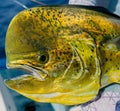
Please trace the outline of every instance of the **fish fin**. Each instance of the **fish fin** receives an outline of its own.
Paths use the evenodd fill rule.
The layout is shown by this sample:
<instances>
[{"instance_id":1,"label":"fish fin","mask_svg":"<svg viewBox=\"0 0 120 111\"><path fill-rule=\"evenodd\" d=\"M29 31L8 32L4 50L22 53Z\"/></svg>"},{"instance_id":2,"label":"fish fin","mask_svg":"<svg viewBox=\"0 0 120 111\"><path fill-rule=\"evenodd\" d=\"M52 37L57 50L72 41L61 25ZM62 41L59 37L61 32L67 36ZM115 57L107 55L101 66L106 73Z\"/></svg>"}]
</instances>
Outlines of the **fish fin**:
<instances>
[{"instance_id":1,"label":"fish fin","mask_svg":"<svg viewBox=\"0 0 120 111\"><path fill-rule=\"evenodd\" d=\"M100 52L104 54L101 55L102 61L101 65L102 69L101 83L102 87L103 87L109 84L114 83L120 83L120 37L118 37L114 39L110 41L109 41L100 48L102 51ZM102 52L103 51L105 52Z\"/></svg>"}]
</instances>

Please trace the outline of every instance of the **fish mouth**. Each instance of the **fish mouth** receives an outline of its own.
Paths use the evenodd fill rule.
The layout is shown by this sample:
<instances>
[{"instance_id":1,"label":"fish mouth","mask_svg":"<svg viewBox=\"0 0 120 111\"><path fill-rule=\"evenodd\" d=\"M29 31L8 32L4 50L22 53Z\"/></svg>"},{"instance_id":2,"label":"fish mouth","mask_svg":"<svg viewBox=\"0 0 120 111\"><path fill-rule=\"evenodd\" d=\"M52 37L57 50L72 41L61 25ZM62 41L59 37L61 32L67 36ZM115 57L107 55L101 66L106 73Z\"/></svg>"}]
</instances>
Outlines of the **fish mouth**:
<instances>
[{"instance_id":1,"label":"fish mouth","mask_svg":"<svg viewBox=\"0 0 120 111\"><path fill-rule=\"evenodd\" d=\"M40 81L44 81L48 76L48 71L40 67L33 66L33 65L29 63L30 64L26 63L22 63L22 61L19 62L17 61L18 62L14 61L16 62L13 61L7 64L7 66L8 69L22 69L28 71L30 75L28 76L32 76L40 80ZM26 75L27 77L28 74L23 75L25 76Z\"/></svg>"}]
</instances>

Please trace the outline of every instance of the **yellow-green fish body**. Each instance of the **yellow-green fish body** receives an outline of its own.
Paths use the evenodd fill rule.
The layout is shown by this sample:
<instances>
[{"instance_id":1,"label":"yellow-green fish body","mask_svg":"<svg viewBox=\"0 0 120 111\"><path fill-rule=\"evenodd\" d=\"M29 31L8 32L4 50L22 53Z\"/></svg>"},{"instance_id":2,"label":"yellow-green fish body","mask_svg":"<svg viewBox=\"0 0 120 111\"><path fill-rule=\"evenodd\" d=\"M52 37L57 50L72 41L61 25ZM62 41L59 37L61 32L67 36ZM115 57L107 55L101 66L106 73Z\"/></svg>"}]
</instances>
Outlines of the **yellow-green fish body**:
<instances>
[{"instance_id":1,"label":"yellow-green fish body","mask_svg":"<svg viewBox=\"0 0 120 111\"><path fill-rule=\"evenodd\" d=\"M79 104L87 102L95 98L99 91L99 89L114 82L119 83L120 79L120 18L109 13L96 11L100 9L100 8L80 6L44 6L42 7L35 7L21 12L13 18L9 26L6 37L6 47L7 63L7 67L12 68L21 68L29 71L29 74L6 81L7 86L23 95L36 101L43 102L50 102L63 104L70 105Z\"/></svg>"}]
</instances>

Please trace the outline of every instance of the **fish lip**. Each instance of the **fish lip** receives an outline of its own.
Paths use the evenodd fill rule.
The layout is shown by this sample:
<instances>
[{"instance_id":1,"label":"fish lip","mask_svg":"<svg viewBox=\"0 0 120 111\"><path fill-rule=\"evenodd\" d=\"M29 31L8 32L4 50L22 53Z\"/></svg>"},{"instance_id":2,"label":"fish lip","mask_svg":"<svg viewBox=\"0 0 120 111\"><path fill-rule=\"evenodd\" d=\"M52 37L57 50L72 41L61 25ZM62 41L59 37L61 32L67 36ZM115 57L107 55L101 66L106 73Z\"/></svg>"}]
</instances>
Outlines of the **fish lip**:
<instances>
[{"instance_id":1,"label":"fish lip","mask_svg":"<svg viewBox=\"0 0 120 111\"><path fill-rule=\"evenodd\" d=\"M30 75L34 76L36 78L42 80L40 81L44 81L48 76L48 71L47 71L42 68L38 67L34 67L31 65L26 64L22 64L15 62L11 62L13 63L9 63L5 66L9 69L22 69L28 71ZM44 75L44 76L43 77L43 75Z\"/></svg>"},{"instance_id":2,"label":"fish lip","mask_svg":"<svg viewBox=\"0 0 120 111\"><path fill-rule=\"evenodd\" d=\"M23 65L23 67L29 71L31 71L33 76L34 76L39 79L43 81L47 78L45 77L48 77L48 72L42 68L38 67L34 67L29 65ZM40 73L40 74L39 75L39 73Z\"/></svg>"}]
</instances>

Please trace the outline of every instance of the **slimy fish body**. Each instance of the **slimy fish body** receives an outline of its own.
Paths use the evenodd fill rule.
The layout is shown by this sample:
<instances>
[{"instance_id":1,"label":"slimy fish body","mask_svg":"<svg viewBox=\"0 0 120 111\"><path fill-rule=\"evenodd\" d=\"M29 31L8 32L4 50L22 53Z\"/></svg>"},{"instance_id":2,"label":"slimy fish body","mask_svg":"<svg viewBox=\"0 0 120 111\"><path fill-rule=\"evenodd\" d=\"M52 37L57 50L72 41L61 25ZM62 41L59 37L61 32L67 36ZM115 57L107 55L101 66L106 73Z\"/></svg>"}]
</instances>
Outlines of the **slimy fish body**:
<instances>
[{"instance_id":1,"label":"slimy fish body","mask_svg":"<svg viewBox=\"0 0 120 111\"><path fill-rule=\"evenodd\" d=\"M9 26L6 36L6 45L7 67L10 68L20 68L26 70L30 73L10 80L5 81L8 87L27 97L39 102L47 102L58 103L62 104L69 105L81 104L89 101L94 99L97 95L100 89L112 83L120 83L120 19L119 17L109 13L105 10L101 11L100 12L101 8L94 7L76 6L45 6L41 7L35 7L21 12L14 17Z\"/></svg>"}]
</instances>

